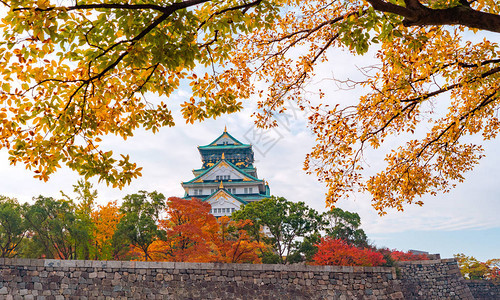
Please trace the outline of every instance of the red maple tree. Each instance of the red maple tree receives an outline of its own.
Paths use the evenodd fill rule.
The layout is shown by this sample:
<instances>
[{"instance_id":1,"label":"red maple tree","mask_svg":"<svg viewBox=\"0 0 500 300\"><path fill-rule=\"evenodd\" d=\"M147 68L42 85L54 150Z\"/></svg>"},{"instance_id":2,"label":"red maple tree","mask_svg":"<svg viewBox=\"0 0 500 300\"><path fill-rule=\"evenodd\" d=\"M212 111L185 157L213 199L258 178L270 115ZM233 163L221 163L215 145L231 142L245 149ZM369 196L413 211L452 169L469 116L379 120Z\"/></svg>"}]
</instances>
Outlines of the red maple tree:
<instances>
[{"instance_id":1,"label":"red maple tree","mask_svg":"<svg viewBox=\"0 0 500 300\"><path fill-rule=\"evenodd\" d=\"M385 261L382 254L367 248L359 248L350 245L345 241L341 239L334 239L328 237L322 238L320 243L315 245L319 248L317 252L313 257L313 261L312 264L319 265L328 265L351 266L378 266L383 265Z\"/></svg>"}]
</instances>

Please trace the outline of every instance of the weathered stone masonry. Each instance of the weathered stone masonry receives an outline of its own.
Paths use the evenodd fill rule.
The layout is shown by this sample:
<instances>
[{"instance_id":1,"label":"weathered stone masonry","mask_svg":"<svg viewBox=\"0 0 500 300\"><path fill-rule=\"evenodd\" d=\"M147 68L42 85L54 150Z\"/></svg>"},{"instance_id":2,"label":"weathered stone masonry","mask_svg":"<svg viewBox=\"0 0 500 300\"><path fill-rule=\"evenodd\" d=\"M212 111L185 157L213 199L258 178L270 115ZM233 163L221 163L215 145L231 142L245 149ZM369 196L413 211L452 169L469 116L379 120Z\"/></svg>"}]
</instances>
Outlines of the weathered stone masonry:
<instances>
[{"instance_id":1,"label":"weathered stone masonry","mask_svg":"<svg viewBox=\"0 0 500 300\"><path fill-rule=\"evenodd\" d=\"M441 260L415 261L411 262L400 262L398 269L398 276L405 299L474 299L466 283L466 281L461 274L457 262L453 259L443 259Z\"/></svg>"},{"instance_id":2,"label":"weathered stone masonry","mask_svg":"<svg viewBox=\"0 0 500 300\"><path fill-rule=\"evenodd\" d=\"M14 259L0 259L0 299L30 299L51 300L74 299L318 299L473 299L467 286L457 273L458 267L454 260L439 260L417 263L404 263L398 268L283 265L215 264L160 262L80 261Z\"/></svg>"},{"instance_id":3,"label":"weathered stone masonry","mask_svg":"<svg viewBox=\"0 0 500 300\"><path fill-rule=\"evenodd\" d=\"M500 284L495 284L489 281L481 280L467 280L466 282L474 298L478 300L485 300L500 299Z\"/></svg>"}]
</instances>

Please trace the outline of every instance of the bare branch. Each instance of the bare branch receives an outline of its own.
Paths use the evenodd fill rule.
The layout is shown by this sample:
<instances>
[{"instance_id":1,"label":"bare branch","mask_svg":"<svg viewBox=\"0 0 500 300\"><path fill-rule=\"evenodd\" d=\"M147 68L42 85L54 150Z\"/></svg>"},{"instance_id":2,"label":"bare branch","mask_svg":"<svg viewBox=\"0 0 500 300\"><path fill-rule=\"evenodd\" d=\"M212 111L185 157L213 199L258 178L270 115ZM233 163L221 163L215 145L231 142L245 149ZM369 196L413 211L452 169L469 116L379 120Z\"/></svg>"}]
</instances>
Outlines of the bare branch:
<instances>
[{"instance_id":1,"label":"bare branch","mask_svg":"<svg viewBox=\"0 0 500 300\"><path fill-rule=\"evenodd\" d=\"M401 6L381 0L367 0L375 10L383 12L392 13L404 17L403 24L408 27L413 26L446 25L462 25L468 27L500 33L500 15L493 14L476 10L467 5L461 5L444 9L432 9L423 5L417 0L405 0L406 7Z\"/></svg>"}]
</instances>

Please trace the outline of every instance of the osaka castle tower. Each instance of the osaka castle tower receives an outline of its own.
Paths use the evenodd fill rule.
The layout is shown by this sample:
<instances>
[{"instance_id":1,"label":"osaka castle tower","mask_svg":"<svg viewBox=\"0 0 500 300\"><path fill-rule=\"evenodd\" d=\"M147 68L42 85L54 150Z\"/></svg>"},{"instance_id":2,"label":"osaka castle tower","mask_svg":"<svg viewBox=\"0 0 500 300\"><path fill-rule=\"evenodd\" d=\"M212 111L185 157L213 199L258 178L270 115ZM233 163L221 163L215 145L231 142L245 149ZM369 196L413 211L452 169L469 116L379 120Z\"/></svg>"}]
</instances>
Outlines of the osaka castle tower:
<instances>
[{"instance_id":1,"label":"osaka castle tower","mask_svg":"<svg viewBox=\"0 0 500 300\"><path fill-rule=\"evenodd\" d=\"M184 199L198 198L211 204L212 208L211 212L215 217L227 216L244 205L250 202L257 201L270 196L270 190L267 182L258 178L256 169L253 165L254 161L254 154L251 145L242 143L229 134L225 128L224 132L211 143L204 146L198 146L202 161L202 168L193 170L195 178L189 181L182 182L182 186L185 191Z\"/></svg>"}]
</instances>

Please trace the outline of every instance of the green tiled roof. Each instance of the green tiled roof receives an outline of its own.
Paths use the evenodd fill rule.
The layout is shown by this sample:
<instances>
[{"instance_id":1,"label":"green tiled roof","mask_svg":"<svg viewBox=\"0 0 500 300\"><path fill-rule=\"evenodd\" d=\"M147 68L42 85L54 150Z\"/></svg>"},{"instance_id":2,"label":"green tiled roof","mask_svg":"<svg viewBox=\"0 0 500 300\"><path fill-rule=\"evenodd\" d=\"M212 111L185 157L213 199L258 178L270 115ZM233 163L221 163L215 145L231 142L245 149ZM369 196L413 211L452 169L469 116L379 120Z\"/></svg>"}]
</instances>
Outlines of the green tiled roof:
<instances>
[{"instance_id":1,"label":"green tiled roof","mask_svg":"<svg viewBox=\"0 0 500 300\"><path fill-rule=\"evenodd\" d=\"M255 181L261 182L263 181L248 174L233 164L229 161L225 160L219 160L218 162L201 174L193 179L189 181L185 182L183 182L183 184L190 183L195 183L195 181L199 179L208 172L214 168L218 165L223 161L224 161L227 163L236 170L245 176Z\"/></svg>"},{"instance_id":2,"label":"green tiled roof","mask_svg":"<svg viewBox=\"0 0 500 300\"><path fill-rule=\"evenodd\" d=\"M207 196L199 196L201 197L193 196L185 196L184 198L186 199L197 198L203 201L203 202L208 200L209 199L221 190L219 189ZM235 195L228 191L229 190L224 189L224 193L225 192L235 199L241 203L245 205L249 203L243 199L242 198Z\"/></svg>"},{"instance_id":3,"label":"green tiled roof","mask_svg":"<svg viewBox=\"0 0 500 300\"><path fill-rule=\"evenodd\" d=\"M244 167L242 168L238 167L239 169L240 170L246 173L246 172L251 171L256 171L256 168L254 167L248 166L250 167ZM204 172L208 169L201 168L199 169L194 169L191 171L196 172Z\"/></svg>"},{"instance_id":4,"label":"green tiled roof","mask_svg":"<svg viewBox=\"0 0 500 300\"><path fill-rule=\"evenodd\" d=\"M242 145L212 145L198 146L198 149L203 150L214 150L221 149L221 150L228 149L226 150L235 149L239 149L250 148L251 146L252 145L244 144Z\"/></svg>"},{"instance_id":5,"label":"green tiled roof","mask_svg":"<svg viewBox=\"0 0 500 300\"><path fill-rule=\"evenodd\" d=\"M204 146L198 146L198 149L202 150L203 149L209 150L216 149L234 149L247 148L252 146L248 144L244 144L239 141L230 134L228 132L224 131L222 134L209 144ZM233 145L213 145L216 141L220 139L225 134L236 143Z\"/></svg>"}]
</instances>

